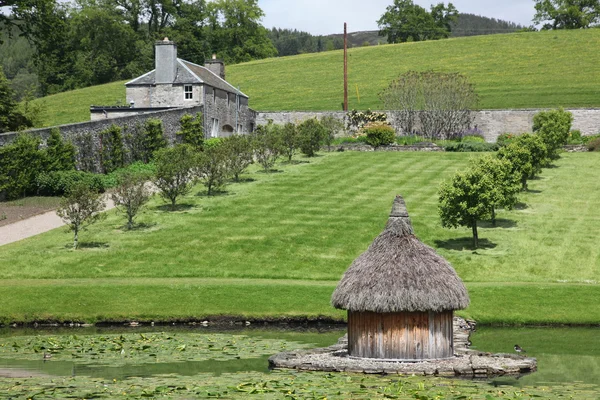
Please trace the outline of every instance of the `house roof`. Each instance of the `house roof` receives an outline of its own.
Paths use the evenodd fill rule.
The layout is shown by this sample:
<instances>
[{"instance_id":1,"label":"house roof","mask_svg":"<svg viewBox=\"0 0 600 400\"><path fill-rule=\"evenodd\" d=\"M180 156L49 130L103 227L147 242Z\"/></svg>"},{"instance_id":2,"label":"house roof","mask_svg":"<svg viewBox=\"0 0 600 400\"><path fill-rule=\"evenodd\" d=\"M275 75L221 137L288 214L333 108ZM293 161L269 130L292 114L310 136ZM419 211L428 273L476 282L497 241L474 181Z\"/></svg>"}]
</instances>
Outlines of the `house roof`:
<instances>
[{"instance_id":1,"label":"house roof","mask_svg":"<svg viewBox=\"0 0 600 400\"><path fill-rule=\"evenodd\" d=\"M238 94L247 98L249 97L223 79L205 67L180 59L178 59L176 77L173 83L177 85L190 84L204 84L231 93ZM155 75L155 69L145 74L126 83L125 86L143 86L156 84Z\"/></svg>"},{"instance_id":2,"label":"house roof","mask_svg":"<svg viewBox=\"0 0 600 400\"><path fill-rule=\"evenodd\" d=\"M463 283L450 264L433 249L417 239L413 230L404 201L401 196L397 196L385 230L376 238L368 249L354 261L342 278L332 296L332 305L337 308L361 312L389 313L394 312L425 312L430 311L439 312L466 308L469 303L469 296Z\"/></svg>"}]
</instances>

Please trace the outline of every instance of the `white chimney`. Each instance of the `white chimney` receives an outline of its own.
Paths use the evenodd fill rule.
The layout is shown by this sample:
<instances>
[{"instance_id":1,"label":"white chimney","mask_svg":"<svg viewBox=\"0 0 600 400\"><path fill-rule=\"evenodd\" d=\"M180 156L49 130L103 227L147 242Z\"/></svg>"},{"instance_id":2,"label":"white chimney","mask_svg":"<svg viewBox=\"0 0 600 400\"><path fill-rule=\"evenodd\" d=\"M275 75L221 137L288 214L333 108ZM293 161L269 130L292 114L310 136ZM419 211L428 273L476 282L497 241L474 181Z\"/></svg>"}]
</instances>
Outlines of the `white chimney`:
<instances>
[{"instance_id":1,"label":"white chimney","mask_svg":"<svg viewBox=\"0 0 600 400\"><path fill-rule=\"evenodd\" d=\"M174 42L165 37L162 41L155 42L155 83L160 84L169 84L175 81L177 69L177 47Z\"/></svg>"}]
</instances>

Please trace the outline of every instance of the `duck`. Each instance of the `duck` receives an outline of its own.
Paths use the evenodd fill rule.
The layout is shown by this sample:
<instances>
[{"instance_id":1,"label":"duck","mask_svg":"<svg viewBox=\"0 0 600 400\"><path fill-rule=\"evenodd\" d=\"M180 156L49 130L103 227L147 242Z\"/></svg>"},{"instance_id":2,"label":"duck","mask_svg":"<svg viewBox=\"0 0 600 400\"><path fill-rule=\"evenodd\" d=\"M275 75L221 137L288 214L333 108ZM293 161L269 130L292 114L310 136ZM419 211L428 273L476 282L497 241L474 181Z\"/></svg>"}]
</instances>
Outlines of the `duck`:
<instances>
[{"instance_id":1,"label":"duck","mask_svg":"<svg viewBox=\"0 0 600 400\"><path fill-rule=\"evenodd\" d=\"M526 351L517 344L515 344L514 349L517 353L526 353Z\"/></svg>"}]
</instances>

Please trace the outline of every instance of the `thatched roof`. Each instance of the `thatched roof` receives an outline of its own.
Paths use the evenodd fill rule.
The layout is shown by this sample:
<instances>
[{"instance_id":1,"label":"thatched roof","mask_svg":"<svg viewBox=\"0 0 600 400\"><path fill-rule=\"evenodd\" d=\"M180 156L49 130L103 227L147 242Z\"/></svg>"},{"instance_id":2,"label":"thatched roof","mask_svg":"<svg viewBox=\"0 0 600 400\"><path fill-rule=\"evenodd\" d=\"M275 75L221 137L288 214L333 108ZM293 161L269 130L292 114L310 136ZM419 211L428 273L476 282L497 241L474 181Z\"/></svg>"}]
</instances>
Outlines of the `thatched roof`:
<instances>
[{"instance_id":1,"label":"thatched roof","mask_svg":"<svg viewBox=\"0 0 600 400\"><path fill-rule=\"evenodd\" d=\"M403 198L397 195L385 230L377 237L368 249L354 261L342 278L332 297L332 305L337 308L355 311L366 311L382 313L391 312L420 312L433 311L438 312L450 310L464 309L470 304L466 288L451 265L433 249L416 239Z\"/></svg>"}]
</instances>

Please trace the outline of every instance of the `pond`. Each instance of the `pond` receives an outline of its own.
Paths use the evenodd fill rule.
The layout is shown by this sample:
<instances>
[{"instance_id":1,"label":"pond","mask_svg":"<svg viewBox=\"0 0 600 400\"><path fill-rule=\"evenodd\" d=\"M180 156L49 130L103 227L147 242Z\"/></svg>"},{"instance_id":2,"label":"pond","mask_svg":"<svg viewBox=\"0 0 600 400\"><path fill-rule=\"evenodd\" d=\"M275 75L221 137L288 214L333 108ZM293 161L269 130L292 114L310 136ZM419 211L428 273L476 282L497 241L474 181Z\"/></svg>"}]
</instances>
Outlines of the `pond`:
<instances>
[{"instance_id":1,"label":"pond","mask_svg":"<svg viewBox=\"0 0 600 400\"><path fill-rule=\"evenodd\" d=\"M324 347L335 343L345 332L344 328L326 326L319 329L284 328L224 330L201 328L85 328L48 330L10 329L0 330L0 376L13 374L13 378L0 378L0 399L5 391L12 395L44 398L72 396L90 398L116 394L134 397L145 396L243 397L252 394L262 397L281 398L282 393L291 398L304 398L309 394L315 398L355 398L419 396L424 399L445 398L525 398L529 395L551 398L576 394L575 398L600 398L600 347L598 343L600 329L588 328L481 328L472 336L473 348L494 352L514 352L513 347L517 343L530 355L538 358L538 372L519 378L500 378L487 382L436 379L385 377L268 370L268 357L277 352L301 348Z\"/></svg>"}]
</instances>

